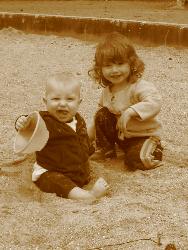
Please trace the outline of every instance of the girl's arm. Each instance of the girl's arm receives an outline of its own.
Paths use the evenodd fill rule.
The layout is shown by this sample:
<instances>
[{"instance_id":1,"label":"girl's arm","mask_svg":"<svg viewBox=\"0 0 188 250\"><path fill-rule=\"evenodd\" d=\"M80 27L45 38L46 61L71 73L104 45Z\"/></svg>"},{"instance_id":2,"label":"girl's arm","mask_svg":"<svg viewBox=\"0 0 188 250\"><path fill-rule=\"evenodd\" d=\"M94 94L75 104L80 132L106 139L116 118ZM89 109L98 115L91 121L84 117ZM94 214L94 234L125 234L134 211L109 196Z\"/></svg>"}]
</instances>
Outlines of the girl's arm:
<instances>
[{"instance_id":1,"label":"girl's arm","mask_svg":"<svg viewBox=\"0 0 188 250\"><path fill-rule=\"evenodd\" d=\"M157 90L153 84L142 80L137 84L133 94L133 100L132 100L134 104L130 106L127 110L121 112L121 115L119 119L118 118L117 126L119 133L119 139L123 139L127 129L127 124L130 119L134 117L135 118L139 120L146 120L156 116L159 112L161 108L161 98Z\"/></svg>"},{"instance_id":2,"label":"girl's arm","mask_svg":"<svg viewBox=\"0 0 188 250\"><path fill-rule=\"evenodd\" d=\"M93 117L91 121L88 123L87 128L88 135L91 142L95 141L96 137L95 121L95 117ZM96 112L103 107L102 94L99 99L98 106L95 112Z\"/></svg>"},{"instance_id":3,"label":"girl's arm","mask_svg":"<svg viewBox=\"0 0 188 250\"><path fill-rule=\"evenodd\" d=\"M94 119L88 124L87 129L88 135L91 142L95 141L95 124Z\"/></svg>"},{"instance_id":4,"label":"girl's arm","mask_svg":"<svg viewBox=\"0 0 188 250\"><path fill-rule=\"evenodd\" d=\"M124 139L124 134L126 134L127 126L128 121L133 117L138 117L138 113L137 113L133 110L135 109L129 108L128 109L122 112L120 117L117 122L117 126L116 124L118 131L118 135L119 139Z\"/></svg>"},{"instance_id":5,"label":"girl's arm","mask_svg":"<svg viewBox=\"0 0 188 250\"><path fill-rule=\"evenodd\" d=\"M134 100L135 104L134 104L129 107L135 111L137 115L137 119L144 120L149 119L156 116L160 111L161 107L161 97L158 91L154 85L151 83L143 80L135 87Z\"/></svg>"}]
</instances>

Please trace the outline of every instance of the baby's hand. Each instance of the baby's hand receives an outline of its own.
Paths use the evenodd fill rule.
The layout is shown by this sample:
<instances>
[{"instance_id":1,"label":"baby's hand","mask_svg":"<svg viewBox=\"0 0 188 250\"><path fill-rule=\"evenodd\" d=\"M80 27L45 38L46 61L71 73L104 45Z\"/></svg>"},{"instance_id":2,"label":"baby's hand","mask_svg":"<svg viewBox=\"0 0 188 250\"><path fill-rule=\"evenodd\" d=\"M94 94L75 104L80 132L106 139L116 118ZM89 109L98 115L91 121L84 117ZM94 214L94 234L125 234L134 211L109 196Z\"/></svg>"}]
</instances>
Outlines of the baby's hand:
<instances>
[{"instance_id":1,"label":"baby's hand","mask_svg":"<svg viewBox=\"0 0 188 250\"><path fill-rule=\"evenodd\" d=\"M17 120L15 126L15 127L18 131L22 130L26 128L30 125L31 119L30 117L26 116L20 116Z\"/></svg>"}]
</instances>

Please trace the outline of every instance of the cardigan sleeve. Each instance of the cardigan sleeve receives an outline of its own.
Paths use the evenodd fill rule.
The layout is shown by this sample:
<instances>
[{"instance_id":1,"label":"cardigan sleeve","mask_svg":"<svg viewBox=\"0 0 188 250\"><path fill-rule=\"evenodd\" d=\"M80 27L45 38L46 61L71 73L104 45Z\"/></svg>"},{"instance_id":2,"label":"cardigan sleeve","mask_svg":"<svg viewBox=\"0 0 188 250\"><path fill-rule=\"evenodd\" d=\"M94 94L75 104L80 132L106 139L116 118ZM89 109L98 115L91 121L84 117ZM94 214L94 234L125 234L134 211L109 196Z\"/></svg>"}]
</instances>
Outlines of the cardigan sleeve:
<instances>
[{"instance_id":1,"label":"cardigan sleeve","mask_svg":"<svg viewBox=\"0 0 188 250\"><path fill-rule=\"evenodd\" d=\"M140 117L136 119L142 120L146 120L156 116L160 111L161 107L161 97L158 91L154 85L154 84L151 83L143 80L141 80L135 87L133 95L134 95L134 104L130 106L139 116Z\"/></svg>"}]
</instances>

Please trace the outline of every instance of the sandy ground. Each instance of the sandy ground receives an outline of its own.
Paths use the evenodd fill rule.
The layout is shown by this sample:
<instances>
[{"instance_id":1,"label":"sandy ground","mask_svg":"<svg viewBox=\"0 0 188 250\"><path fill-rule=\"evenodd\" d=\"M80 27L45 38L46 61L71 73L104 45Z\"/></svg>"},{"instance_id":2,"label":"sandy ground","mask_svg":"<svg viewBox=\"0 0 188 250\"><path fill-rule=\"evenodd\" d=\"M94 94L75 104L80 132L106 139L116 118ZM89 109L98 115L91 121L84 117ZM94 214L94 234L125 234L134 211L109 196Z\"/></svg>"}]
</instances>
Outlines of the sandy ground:
<instances>
[{"instance_id":1,"label":"sandy ground","mask_svg":"<svg viewBox=\"0 0 188 250\"><path fill-rule=\"evenodd\" d=\"M38 0L32 1L28 0L16 1L18 0L6 1L0 0L0 12L17 12L36 13L59 14L66 16L81 16L113 18L117 18L133 20L175 23L188 24L188 6L184 9L178 9L176 4L176 0L142 1L102 1L92 1L94 0L86 1L65 1L61 0L57 1L53 0L49 1L43 0Z\"/></svg>"},{"instance_id":2,"label":"sandy ground","mask_svg":"<svg viewBox=\"0 0 188 250\"><path fill-rule=\"evenodd\" d=\"M163 106L160 117L164 127L163 144L165 148L164 155L164 166L147 172L140 171L128 172L121 157L115 161L99 162L91 162L92 174L92 182L87 188L100 176L104 177L110 185L109 195L92 205L88 205L64 199L59 198L52 194L45 194L36 189L31 180L31 170L35 155L30 155L26 161L15 165L10 163L14 158L13 149L13 142L15 134L14 121L18 115L44 108L42 101L44 82L47 75L66 69L76 72L82 83L82 92L83 100L80 111L88 122L95 110L100 91L92 88L92 83L87 74L93 59L95 43L83 41L71 38L60 38L53 36L26 35L11 29L0 31L0 94L1 98L0 125L0 164L1 168L0 177L0 210L1 224L0 249L45 249L81 250L100 249L163 250L168 243L174 243L178 250L188 250L188 192L187 188L188 176L188 160L187 156L188 148L188 133L187 122L188 106L187 99L188 87L187 83L188 75L188 50L162 47L153 48L137 46L137 51L146 64L145 79L154 82L163 96ZM0 11L58 14L82 16L112 17L128 19L188 24L187 9L183 10L175 8L175 1L152 2L126 1L28 1L0 1Z\"/></svg>"},{"instance_id":3,"label":"sandy ground","mask_svg":"<svg viewBox=\"0 0 188 250\"><path fill-rule=\"evenodd\" d=\"M82 83L82 91L83 101L79 110L88 122L95 110L100 91L93 88L91 79L87 76L87 71L91 66L95 49L95 43L83 41L67 37L45 36L25 34L9 28L0 31L0 94L1 98L0 103L1 108L0 115L0 162L1 166L0 179L0 229L1 233L0 240L0 249L57 249L78 250L100 249L163 250L168 243L174 243L178 250L188 250L188 191L187 187L188 179L188 161L187 154L188 150L187 137L188 133L187 122L188 106L187 99L188 87L187 83L188 75L188 50L163 47L146 47L136 46L137 51L146 64L145 79L153 82L162 94L163 100L163 105L160 117L164 127L163 144L165 148L164 153L164 165L154 170L145 171L128 172L121 158L113 161L99 162L91 161L92 173L92 183L100 176L104 177L110 185L109 195L92 205L88 205L73 201L59 198L52 194L41 193L31 182L31 168L34 161L34 156L30 155L27 160L19 164L13 165L8 162L14 158L13 151L13 140L15 135L14 122L18 115L27 113L44 108L42 100L45 79L49 74L67 69L76 72Z\"/></svg>"}]
</instances>

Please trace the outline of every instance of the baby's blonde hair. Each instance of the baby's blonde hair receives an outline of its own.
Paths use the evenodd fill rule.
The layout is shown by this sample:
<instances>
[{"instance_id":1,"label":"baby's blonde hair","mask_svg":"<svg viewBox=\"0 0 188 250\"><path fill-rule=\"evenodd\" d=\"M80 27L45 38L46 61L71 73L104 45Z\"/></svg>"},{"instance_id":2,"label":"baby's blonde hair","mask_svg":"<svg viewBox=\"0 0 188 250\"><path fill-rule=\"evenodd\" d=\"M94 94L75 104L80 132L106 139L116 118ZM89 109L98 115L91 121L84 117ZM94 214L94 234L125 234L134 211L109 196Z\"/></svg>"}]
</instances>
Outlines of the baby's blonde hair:
<instances>
[{"instance_id":1,"label":"baby's blonde hair","mask_svg":"<svg viewBox=\"0 0 188 250\"><path fill-rule=\"evenodd\" d=\"M52 83L53 79L54 80L59 83L68 84L70 84L74 82L74 83L79 89L80 90L81 85L79 80L77 79L76 74L75 76L72 72L66 71L64 72L62 72L54 74L48 77L46 83L45 91L45 95L47 95L49 87Z\"/></svg>"},{"instance_id":2,"label":"baby's blonde hair","mask_svg":"<svg viewBox=\"0 0 188 250\"><path fill-rule=\"evenodd\" d=\"M73 79L74 79L75 81L76 77L73 73L68 71L64 71L64 72L57 73L50 76L48 79L54 79L58 81L61 81Z\"/></svg>"}]
</instances>

